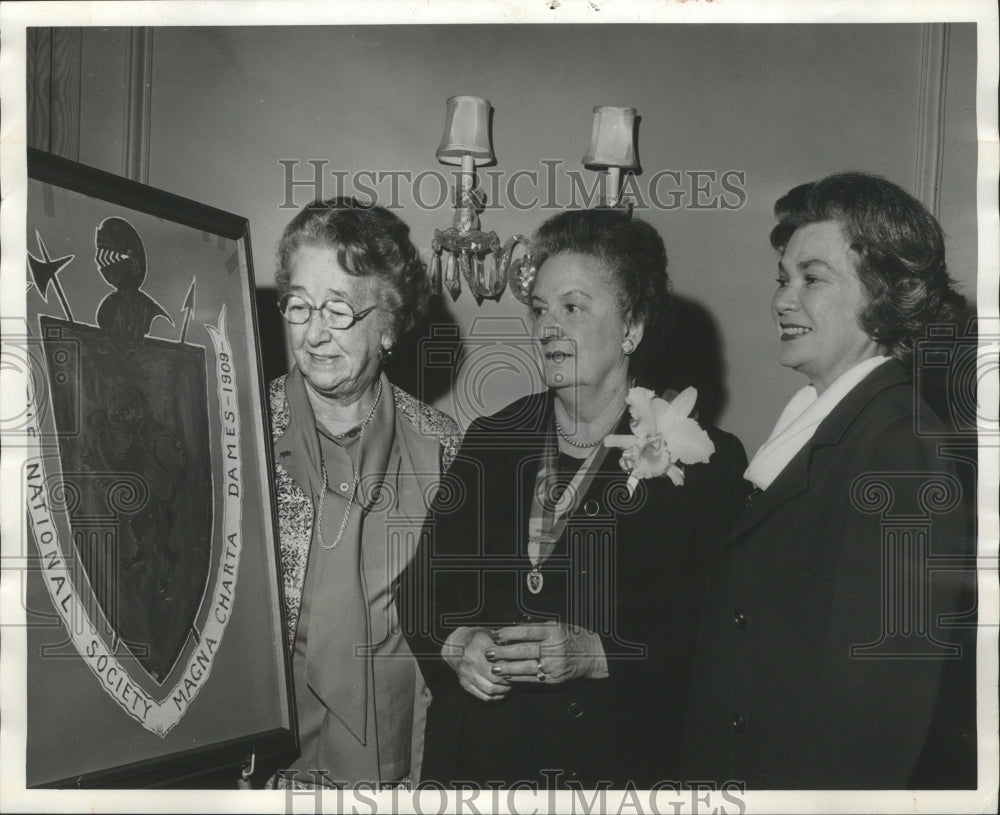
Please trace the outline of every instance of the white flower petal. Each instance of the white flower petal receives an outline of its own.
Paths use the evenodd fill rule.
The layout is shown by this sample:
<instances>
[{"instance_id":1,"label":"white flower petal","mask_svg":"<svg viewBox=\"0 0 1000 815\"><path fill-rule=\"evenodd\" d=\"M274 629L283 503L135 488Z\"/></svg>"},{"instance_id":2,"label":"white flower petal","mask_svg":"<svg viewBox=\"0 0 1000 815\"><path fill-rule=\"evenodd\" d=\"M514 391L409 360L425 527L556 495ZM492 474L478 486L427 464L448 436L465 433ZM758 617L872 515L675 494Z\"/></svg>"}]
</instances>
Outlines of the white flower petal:
<instances>
[{"instance_id":1,"label":"white flower petal","mask_svg":"<svg viewBox=\"0 0 1000 815\"><path fill-rule=\"evenodd\" d=\"M641 438L650 435L655 432L655 418L653 410L653 401L656 393L648 389L635 387L630 389L626 399L633 422L632 427L634 433Z\"/></svg>"},{"instance_id":2,"label":"white flower petal","mask_svg":"<svg viewBox=\"0 0 1000 815\"><path fill-rule=\"evenodd\" d=\"M697 400L697 390L693 387L688 387L681 392L671 404L672 408L684 418L688 417L694 408Z\"/></svg>"},{"instance_id":3,"label":"white flower petal","mask_svg":"<svg viewBox=\"0 0 1000 815\"><path fill-rule=\"evenodd\" d=\"M606 436L603 440L604 447L626 448L639 445L640 441L635 435L618 435L613 434Z\"/></svg>"},{"instance_id":4,"label":"white flower petal","mask_svg":"<svg viewBox=\"0 0 1000 815\"><path fill-rule=\"evenodd\" d=\"M707 433L693 419L685 419L677 425L673 434L668 440L668 447L671 454L675 459L688 464L707 462L715 451L714 445Z\"/></svg>"},{"instance_id":5,"label":"white flower petal","mask_svg":"<svg viewBox=\"0 0 1000 815\"><path fill-rule=\"evenodd\" d=\"M658 398L653 404L652 409L655 417L656 431L668 438L673 431L674 426L679 416L671 405Z\"/></svg>"}]
</instances>

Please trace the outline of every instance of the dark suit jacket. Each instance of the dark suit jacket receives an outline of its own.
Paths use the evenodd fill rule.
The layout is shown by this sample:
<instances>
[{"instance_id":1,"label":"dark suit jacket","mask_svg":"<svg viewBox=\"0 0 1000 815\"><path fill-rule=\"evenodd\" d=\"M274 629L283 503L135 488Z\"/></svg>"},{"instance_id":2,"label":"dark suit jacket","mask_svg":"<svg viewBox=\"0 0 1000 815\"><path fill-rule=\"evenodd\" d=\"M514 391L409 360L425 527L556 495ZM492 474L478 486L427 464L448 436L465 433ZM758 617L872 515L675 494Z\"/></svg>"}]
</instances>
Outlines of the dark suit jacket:
<instances>
[{"instance_id":1,"label":"dark suit jacket","mask_svg":"<svg viewBox=\"0 0 1000 815\"><path fill-rule=\"evenodd\" d=\"M533 488L546 433L552 422L552 395L538 394L519 400L493 416L474 422L444 483L420 548L400 588L401 618L433 694L426 735L423 780L513 783L538 779L542 769L589 787L599 780L645 784L676 775L678 740L683 721L696 614L707 567L745 501L742 473L747 463L741 444L730 434L709 430L717 450L709 463L687 467L685 485L676 488L667 477L643 481L629 500L617 450L610 450L602 468L579 504L555 550L543 567L544 587L538 596L527 591L527 527ZM608 660L609 678L548 685L520 685L503 701L482 704L460 688L454 673L440 658L441 642L459 625L503 626L530 619L569 622L600 634ZM627 416L615 432L628 433Z\"/></svg>"},{"instance_id":2,"label":"dark suit jacket","mask_svg":"<svg viewBox=\"0 0 1000 815\"><path fill-rule=\"evenodd\" d=\"M706 592L684 747L684 775L688 779L739 780L754 788L901 788L926 784L948 786L970 773L975 787L975 722L945 722L954 750L944 750L939 719L948 705L967 701L974 690L974 615L958 630L941 616L972 606L967 590L973 549L970 505L950 461L936 452L938 439L915 435L915 396L911 380L901 364L890 360L871 373L822 421L811 441L752 504L713 567ZM954 771L934 779L916 768L922 752L950 752ZM965 639L960 661L953 642ZM949 686L942 692L943 672Z\"/></svg>"}]
</instances>

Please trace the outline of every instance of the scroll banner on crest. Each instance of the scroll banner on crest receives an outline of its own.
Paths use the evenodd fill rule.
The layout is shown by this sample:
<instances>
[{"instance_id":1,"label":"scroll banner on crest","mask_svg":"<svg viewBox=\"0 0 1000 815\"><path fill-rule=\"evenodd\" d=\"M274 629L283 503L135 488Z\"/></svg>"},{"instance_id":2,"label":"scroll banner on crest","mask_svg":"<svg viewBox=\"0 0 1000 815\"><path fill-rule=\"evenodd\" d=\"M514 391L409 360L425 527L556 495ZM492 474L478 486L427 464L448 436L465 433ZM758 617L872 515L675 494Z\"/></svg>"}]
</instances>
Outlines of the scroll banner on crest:
<instances>
[{"instance_id":1,"label":"scroll banner on crest","mask_svg":"<svg viewBox=\"0 0 1000 815\"><path fill-rule=\"evenodd\" d=\"M222 489L215 487L216 501L223 500L222 536L214 585L203 601L208 607L201 631L194 632L196 646L175 682L159 700L142 688L96 626L73 578L86 580L81 569L73 569L65 553L75 552L64 493L69 487L56 463L52 473L46 473L46 462L58 462L58 456L43 455L39 442L42 433L36 415L27 431L29 445L26 466L26 509L40 557L40 570L50 598L77 650L104 690L130 716L149 731L163 738L183 717L207 680L233 611L242 545L242 505L243 485L240 420L232 350L226 330L226 307L222 307L217 326L204 325L213 343L221 431Z\"/></svg>"}]
</instances>

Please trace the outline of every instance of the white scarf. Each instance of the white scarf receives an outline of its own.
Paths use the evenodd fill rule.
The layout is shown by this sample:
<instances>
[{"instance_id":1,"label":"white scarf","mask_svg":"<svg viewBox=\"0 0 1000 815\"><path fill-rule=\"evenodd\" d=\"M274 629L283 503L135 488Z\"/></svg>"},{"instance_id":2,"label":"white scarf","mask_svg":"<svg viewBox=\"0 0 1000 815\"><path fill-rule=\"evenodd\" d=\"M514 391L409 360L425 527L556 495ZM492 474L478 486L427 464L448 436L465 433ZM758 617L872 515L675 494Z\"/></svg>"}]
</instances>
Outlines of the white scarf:
<instances>
[{"instance_id":1,"label":"white scarf","mask_svg":"<svg viewBox=\"0 0 1000 815\"><path fill-rule=\"evenodd\" d=\"M839 377L820 396L813 385L808 385L796 393L782 412L768 439L757 451L743 476L762 491L768 487L797 453L811 440L818 426L850 391L854 389L870 372L892 358L885 356L874 356L849 369Z\"/></svg>"}]
</instances>

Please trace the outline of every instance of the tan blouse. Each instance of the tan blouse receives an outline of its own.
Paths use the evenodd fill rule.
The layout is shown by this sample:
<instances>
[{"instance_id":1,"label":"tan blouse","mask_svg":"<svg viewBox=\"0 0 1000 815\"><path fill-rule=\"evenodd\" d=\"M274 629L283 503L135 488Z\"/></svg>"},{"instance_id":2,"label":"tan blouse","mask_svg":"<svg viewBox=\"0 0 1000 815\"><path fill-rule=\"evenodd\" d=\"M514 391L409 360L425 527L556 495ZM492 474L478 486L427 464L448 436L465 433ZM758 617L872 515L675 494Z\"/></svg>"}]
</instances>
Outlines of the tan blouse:
<instances>
[{"instance_id":1,"label":"tan blouse","mask_svg":"<svg viewBox=\"0 0 1000 815\"><path fill-rule=\"evenodd\" d=\"M326 489L312 534L292 662L302 752L292 766L301 780L340 785L360 782L387 783L402 780L410 774L412 725L419 670L400 632L392 592L392 583L412 556L416 544L410 526L393 522L402 506L421 506L422 498L405 445L396 440L394 401L383 397L361 439L356 432L336 439L316 424L320 451L326 474ZM344 524L355 473L360 473L350 514Z\"/></svg>"}]
</instances>

